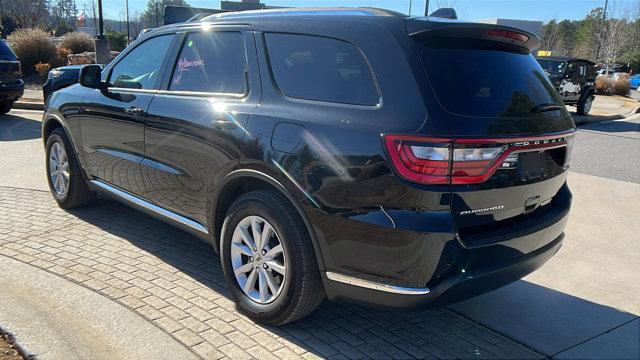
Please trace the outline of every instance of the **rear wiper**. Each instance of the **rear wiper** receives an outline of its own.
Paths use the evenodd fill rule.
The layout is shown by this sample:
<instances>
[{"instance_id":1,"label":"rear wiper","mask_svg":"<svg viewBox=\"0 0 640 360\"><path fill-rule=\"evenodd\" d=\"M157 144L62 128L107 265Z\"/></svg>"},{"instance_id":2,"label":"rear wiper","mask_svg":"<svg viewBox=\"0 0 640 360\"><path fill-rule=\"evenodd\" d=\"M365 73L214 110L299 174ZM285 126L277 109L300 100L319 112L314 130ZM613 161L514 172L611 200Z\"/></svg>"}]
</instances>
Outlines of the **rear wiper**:
<instances>
[{"instance_id":1,"label":"rear wiper","mask_svg":"<svg viewBox=\"0 0 640 360\"><path fill-rule=\"evenodd\" d=\"M557 104L553 103L545 103L534 106L530 110L530 111L535 113L542 112L558 110L560 110L564 108L564 106L562 105Z\"/></svg>"}]
</instances>

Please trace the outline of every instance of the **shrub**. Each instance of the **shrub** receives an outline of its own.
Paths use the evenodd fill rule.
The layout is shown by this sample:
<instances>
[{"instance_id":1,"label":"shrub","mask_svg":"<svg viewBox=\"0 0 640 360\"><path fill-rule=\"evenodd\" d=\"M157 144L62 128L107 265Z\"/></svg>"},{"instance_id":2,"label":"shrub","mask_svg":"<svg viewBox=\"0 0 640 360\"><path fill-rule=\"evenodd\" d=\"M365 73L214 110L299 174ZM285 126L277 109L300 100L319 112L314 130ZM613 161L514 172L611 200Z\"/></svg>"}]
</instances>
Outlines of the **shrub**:
<instances>
[{"instance_id":1,"label":"shrub","mask_svg":"<svg viewBox=\"0 0 640 360\"><path fill-rule=\"evenodd\" d=\"M109 43L110 49L110 50L119 52L123 50L127 45L127 39L126 34L118 32L113 32L109 31L111 32L107 32L107 38Z\"/></svg>"},{"instance_id":2,"label":"shrub","mask_svg":"<svg viewBox=\"0 0 640 360\"><path fill-rule=\"evenodd\" d=\"M72 52L68 49L63 47L58 47L56 51L57 53L56 61L55 62L55 66L63 66L68 64L68 58L71 53Z\"/></svg>"},{"instance_id":3,"label":"shrub","mask_svg":"<svg viewBox=\"0 0 640 360\"><path fill-rule=\"evenodd\" d=\"M600 75L596 77L595 86L596 94L602 95L606 95L610 93L611 92L612 84L612 80L606 76L604 75Z\"/></svg>"},{"instance_id":4,"label":"shrub","mask_svg":"<svg viewBox=\"0 0 640 360\"><path fill-rule=\"evenodd\" d=\"M613 89L612 93L617 95L621 95L625 96L629 94L630 88L630 78L629 74L625 73L619 75L615 82L613 82Z\"/></svg>"},{"instance_id":5,"label":"shrub","mask_svg":"<svg viewBox=\"0 0 640 360\"><path fill-rule=\"evenodd\" d=\"M56 49L47 32L36 28L22 28L12 33L7 39L13 50L21 61L23 72L28 75L35 73L35 65L39 63L48 63L56 57Z\"/></svg>"},{"instance_id":6,"label":"shrub","mask_svg":"<svg viewBox=\"0 0 640 360\"><path fill-rule=\"evenodd\" d=\"M89 35L85 33L77 32L71 32L63 35L60 47L68 49L74 54L82 53L89 51L94 51L94 42L93 38Z\"/></svg>"},{"instance_id":7,"label":"shrub","mask_svg":"<svg viewBox=\"0 0 640 360\"><path fill-rule=\"evenodd\" d=\"M51 67L52 66L48 63L39 63L35 65L35 69L38 73L39 76L43 77L47 76L48 73Z\"/></svg>"},{"instance_id":8,"label":"shrub","mask_svg":"<svg viewBox=\"0 0 640 360\"><path fill-rule=\"evenodd\" d=\"M95 63L95 52L84 52L86 53L76 54L70 54L68 64L71 65L76 65L91 64Z\"/></svg>"}]
</instances>

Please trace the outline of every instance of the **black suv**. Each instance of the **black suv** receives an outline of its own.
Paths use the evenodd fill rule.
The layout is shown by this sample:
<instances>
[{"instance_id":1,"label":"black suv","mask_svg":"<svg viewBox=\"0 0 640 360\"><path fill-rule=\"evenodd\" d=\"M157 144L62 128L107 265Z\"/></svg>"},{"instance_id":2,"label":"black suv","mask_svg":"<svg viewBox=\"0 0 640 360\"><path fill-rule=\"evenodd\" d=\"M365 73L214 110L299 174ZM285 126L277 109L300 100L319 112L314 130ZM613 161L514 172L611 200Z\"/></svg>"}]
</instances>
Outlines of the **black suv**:
<instances>
[{"instance_id":1,"label":"black suv","mask_svg":"<svg viewBox=\"0 0 640 360\"><path fill-rule=\"evenodd\" d=\"M43 121L48 177L53 196L63 209L85 205L97 192L107 194L192 233L211 243L220 256L228 288L242 310L258 321L277 325L303 317L315 309L325 296L387 307L420 307L444 305L501 287L537 269L559 250L572 198L565 179L575 124L541 67L529 52L540 44L536 36L511 28L443 19L409 17L388 11L362 8L276 10L213 15L200 22L166 26L146 33L105 68L85 66L80 73L80 83L53 93Z\"/></svg>"},{"instance_id":2,"label":"black suv","mask_svg":"<svg viewBox=\"0 0 640 360\"><path fill-rule=\"evenodd\" d=\"M577 58L555 56L557 57L538 57L537 60L548 75L565 104L576 106L578 115L587 115L590 111L595 92L595 83L596 73L595 64L589 60Z\"/></svg>"},{"instance_id":3,"label":"black suv","mask_svg":"<svg viewBox=\"0 0 640 360\"><path fill-rule=\"evenodd\" d=\"M0 114L8 113L11 109L14 102L22 96L24 92L24 83L22 79L22 75L21 64L17 57L5 40L0 40Z\"/></svg>"}]
</instances>

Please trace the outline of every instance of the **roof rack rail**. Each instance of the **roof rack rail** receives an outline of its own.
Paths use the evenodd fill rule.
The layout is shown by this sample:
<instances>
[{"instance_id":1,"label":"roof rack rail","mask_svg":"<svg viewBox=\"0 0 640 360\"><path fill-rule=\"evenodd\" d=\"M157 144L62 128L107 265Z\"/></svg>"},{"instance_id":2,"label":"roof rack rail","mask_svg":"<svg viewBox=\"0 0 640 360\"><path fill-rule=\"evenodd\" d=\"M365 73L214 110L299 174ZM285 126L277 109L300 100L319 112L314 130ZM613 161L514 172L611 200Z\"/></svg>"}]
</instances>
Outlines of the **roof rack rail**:
<instances>
[{"instance_id":1,"label":"roof rack rail","mask_svg":"<svg viewBox=\"0 0 640 360\"><path fill-rule=\"evenodd\" d=\"M441 8L436 10L429 15L431 17L445 18L452 19L458 19L455 9L451 8Z\"/></svg>"}]
</instances>

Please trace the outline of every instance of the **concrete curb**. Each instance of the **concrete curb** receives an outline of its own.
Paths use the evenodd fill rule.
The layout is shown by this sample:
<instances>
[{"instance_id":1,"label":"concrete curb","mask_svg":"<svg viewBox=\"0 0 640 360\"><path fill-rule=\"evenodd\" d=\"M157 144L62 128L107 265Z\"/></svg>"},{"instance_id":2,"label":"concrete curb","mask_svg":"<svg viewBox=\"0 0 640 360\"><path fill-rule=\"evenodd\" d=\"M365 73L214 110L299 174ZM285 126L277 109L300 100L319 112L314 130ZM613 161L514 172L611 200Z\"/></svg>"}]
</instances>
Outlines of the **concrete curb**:
<instances>
[{"instance_id":1,"label":"concrete curb","mask_svg":"<svg viewBox=\"0 0 640 360\"><path fill-rule=\"evenodd\" d=\"M17 109L32 110L38 110L43 111L44 109L44 103L37 102L23 101L17 101L13 104L13 108Z\"/></svg>"}]
</instances>

